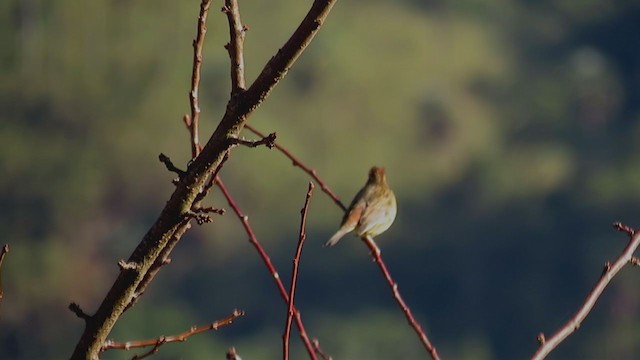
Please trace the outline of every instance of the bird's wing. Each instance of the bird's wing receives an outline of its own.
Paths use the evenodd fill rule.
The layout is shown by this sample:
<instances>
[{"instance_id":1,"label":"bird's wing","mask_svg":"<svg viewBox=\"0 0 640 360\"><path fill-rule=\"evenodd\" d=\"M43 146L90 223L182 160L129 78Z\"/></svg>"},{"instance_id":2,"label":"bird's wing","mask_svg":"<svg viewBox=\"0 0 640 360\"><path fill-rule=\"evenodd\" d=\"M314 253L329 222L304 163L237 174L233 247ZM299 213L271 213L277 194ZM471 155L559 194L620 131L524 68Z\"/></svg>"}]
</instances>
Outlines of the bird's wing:
<instances>
[{"instance_id":1,"label":"bird's wing","mask_svg":"<svg viewBox=\"0 0 640 360\"><path fill-rule=\"evenodd\" d=\"M392 209L389 205L382 203L390 201L385 197L377 197L367 203L361 216L360 221L355 231L360 236L369 233L376 227L381 226L386 228L390 218L395 217L395 214L391 214Z\"/></svg>"}]
</instances>

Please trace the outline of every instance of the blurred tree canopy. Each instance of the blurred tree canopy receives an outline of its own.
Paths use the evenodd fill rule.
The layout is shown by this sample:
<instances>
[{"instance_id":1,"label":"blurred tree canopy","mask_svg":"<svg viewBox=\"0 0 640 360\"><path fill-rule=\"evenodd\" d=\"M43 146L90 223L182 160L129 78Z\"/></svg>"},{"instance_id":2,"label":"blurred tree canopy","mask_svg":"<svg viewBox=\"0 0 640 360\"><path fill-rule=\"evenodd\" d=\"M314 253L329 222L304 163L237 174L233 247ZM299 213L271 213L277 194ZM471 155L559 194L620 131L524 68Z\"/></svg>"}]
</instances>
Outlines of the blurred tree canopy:
<instances>
[{"instance_id":1,"label":"blurred tree canopy","mask_svg":"<svg viewBox=\"0 0 640 360\"><path fill-rule=\"evenodd\" d=\"M616 219L636 225L640 205L640 41L640 1L499 0L446 2L441 0L339 1L317 39L250 122L262 131L277 131L279 141L313 167L347 203L364 182L370 165L385 165L400 205L397 223L378 241L403 294L445 359L514 359L532 355L538 332L550 333L570 317L600 274L602 264L621 251L625 239L608 227ZM90 312L95 309L117 274L116 261L127 257L158 214L171 191L171 176L156 159L159 151L170 155L176 164L187 164L190 152L182 117L187 111L193 39L199 2L151 1L4 0L0 5L0 184L0 241L12 245L3 270L5 291L0 318L0 357L10 359L61 358L70 354L83 326L65 307L74 300ZM230 327L161 348L160 358L220 357L232 344L245 359L278 359L286 308L237 221L230 213L190 232L137 307L121 320L111 337L128 340L172 334L220 318L237 306L248 314ZM339 223L340 211L318 191L311 202L309 235L301 265L297 301L308 331L337 359L420 359L425 354L358 240L345 241L334 249L319 248ZM295 247L299 211L306 191L306 176L275 151L238 148L221 173L286 280ZM559 347L550 358L627 359L639 357L640 307L637 274L627 269L615 282L578 332ZM309 3L247 0L240 3L243 20L250 27L245 44L248 82L294 30ZM206 141L223 112L229 90L226 18L211 10L203 64L201 138ZM106 359L131 358L130 352L105 352ZM207 202L227 206L216 193ZM304 357L301 344L293 343L300 359Z\"/></svg>"}]
</instances>

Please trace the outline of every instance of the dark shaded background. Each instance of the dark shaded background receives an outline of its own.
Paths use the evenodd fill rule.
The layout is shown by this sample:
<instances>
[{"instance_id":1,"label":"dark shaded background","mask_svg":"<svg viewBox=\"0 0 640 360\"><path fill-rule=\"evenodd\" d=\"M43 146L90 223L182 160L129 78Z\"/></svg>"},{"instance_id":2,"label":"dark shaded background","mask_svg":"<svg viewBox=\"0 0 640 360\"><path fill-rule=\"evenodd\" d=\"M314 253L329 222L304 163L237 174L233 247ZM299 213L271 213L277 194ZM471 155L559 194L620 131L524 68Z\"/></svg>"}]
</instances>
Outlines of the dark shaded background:
<instances>
[{"instance_id":1,"label":"dark shaded background","mask_svg":"<svg viewBox=\"0 0 640 360\"><path fill-rule=\"evenodd\" d=\"M372 164L385 166L400 203L396 224L377 240L405 298L445 359L522 359L534 354L538 332L551 333L572 315L600 274L604 262L615 258L627 241L609 227L617 219L636 227L640 200L639 139L640 69L640 1L361 1L339 1L317 39L250 122L261 130L278 133L278 140L313 167L347 203L364 182ZM172 192L171 176L156 159L159 152L168 153L177 164L186 164L191 150L181 118L187 112L193 39L199 2L149 1L5 0L0 8L0 241L12 245L2 273L5 290L0 322L0 359L67 358L84 327L65 307L73 300L93 312L117 275L116 261L127 257L151 224ZM172 264L164 269L137 307L125 315L112 333L113 339L128 340L167 335L223 317L236 307L247 311L247 316L228 328L163 347L157 359L221 358L232 344L245 359L279 359L286 308L238 222L230 213L188 233L174 252ZM361 243L350 237L331 250L320 247L340 222L340 210L317 189L311 204L309 234L301 265L297 301L307 328L336 359L420 359L426 356ZM288 283L307 177L275 150L238 148L221 173ZM584 325L549 358L556 359L632 359L640 357L639 333L640 277L631 267L617 277ZM241 0L242 18L250 27L245 46L249 82L289 35L308 8L309 2ZM226 18L212 5L203 71L201 137L206 140L222 115L229 91ZM129 359L133 352L109 351L104 359ZM227 207L220 194L215 193L208 203ZM295 358L306 358L299 341L294 341Z\"/></svg>"}]
</instances>

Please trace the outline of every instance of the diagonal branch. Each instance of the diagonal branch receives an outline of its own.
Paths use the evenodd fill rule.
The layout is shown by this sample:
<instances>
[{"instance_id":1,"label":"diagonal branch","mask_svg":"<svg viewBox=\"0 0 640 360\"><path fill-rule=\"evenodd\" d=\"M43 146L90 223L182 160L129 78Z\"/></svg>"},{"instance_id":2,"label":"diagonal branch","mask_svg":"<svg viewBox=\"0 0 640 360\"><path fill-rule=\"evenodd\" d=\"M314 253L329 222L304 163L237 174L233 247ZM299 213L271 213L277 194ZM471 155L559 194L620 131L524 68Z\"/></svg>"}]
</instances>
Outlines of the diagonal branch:
<instances>
[{"instance_id":1,"label":"diagonal branch","mask_svg":"<svg viewBox=\"0 0 640 360\"><path fill-rule=\"evenodd\" d=\"M542 360L563 341L570 335L578 329L591 311L609 283L626 264L632 264L636 261L633 255L640 245L640 232L633 231L628 227L619 223L615 223L614 227L629 234L630 238L629 242L621 254L613 263L607 262L600 278L596 283L582 305L573 317L566 322L551 338L546 339L542 333L538 337L540 346L531 359L534 360Z\"/></svg>"},{"instance_id":2,"label":"diagonal branch","mask_svg":"<svg viewBox=\"0 0 640 360\"><path fill-rule=\"evenodd\" d=\"M392 278L381 256L380 250L375 243L372 238L362 239L370 249L375 262L378 264L387 282L391 286L394 297L405 314L409 323L415 331L426 349L434 360L440 359L436 349L431 343L421 326L415 319L412 314L410 309L402 298L398 290L398 286ZM321 185L322 190L344 211L346 211L346 207L323 181L319 177L316 171L308 167L281 145L275 142L275 147L291 160L294 166L298 166ZM264 138L266 136L248 124L245 127L260 137Z\"/></svg>"},{"instance_id":3,"label":"diagonal branch","mask_svg":"<svg viewBox=\"0 0 640 360\"><path fill-rule=\"evenodd\" d=\"M290 333L294 312L294 303L297 280L298 270L303 245L306 238L306 221L309 203L311 198L314 187L313 183L309 182L308 191L306 195L305 203L301 211L301 221L300 226L299 239L295 255L293 261L292 277L291 281L285 329L283 336L283 356L284 360L289 360L289 347Z\"/></svg>"},{"instance_id":4,"label":"diagonal branch","mask_svg":"<svg viewBox=\"0 0 640 360\"><path fill-rule=\"evenodd\" d=\"M75 360L84 359L98 359L98 352L121 315L135 297L138 287L171 239L183 228L182 224L208 180L232 148L229 139L238 137L249 116L255 111L286 73L314 37L336 0L315 0L310 10L287 42L267 64L261 74L247 91L231 97L222 118L214 132L198 157L190 163L184 176L176 187L161 213L126 262L136 265L131 268L122 270L96 312L88 321L71 357Z\"/></svg>"},{"instance_id":5,"label":"diagonal branch","mask_svg":"<svg viewBox=\"0 0 640 360\"><path fill-rule=\"evenodd\" d=\"M286 76L287 73L296 61L313 39L321 27L336 1L337 0L315 0L311 8L298 27L288 40L268 62L251 86L246 90L246 101L250 104L260 105L279 81Z\"/></svg>"},{"instance_id":6,"label":"diagonal branch","mask_svg":"<svg viewBox=\"0 0 640 360\"><path fill-rule=\"evenodd\" d=\"M242 25L239 9L238 2L237 0L225 0L225 4L222 10L227 16L229 27L230 40L225 46L229 54L231 63L231 72L232 94L245 91L244 63L243 50L245 34L248 28Z\"/></svg>"},{"instance_id":7,"label":"diagonal branch","mask_svg":"<svg viewBox=\"0 0 640 360\"><path fill-rule=\"evenodd\" d=\"M249 238L250 243L254 246L277 285L279 291L282 299L288 304L290 299L288 295L277 271L270 258L258 240L249 223L248 216L246 216L235 202L220 177L216 177L215 181L221 191L226 198L229 204L241 222ZM311 359L315 360L317 359L314 348L305 330L299 311L294 306L293 310L301 338Z\"/></svg>"},{"instance_id":8,"label":"diagonal branch","mask_svg":"<svg viewBox=\"0 0 640 360\"><path fill-rule=\"evenodd\" d=\"M398 286L391 276L381 256L381 252L371 237L367 236L362 239L371 251L371 255L374 261L379 267L392 291L393 296L405 315L409 323L413 328L433 360L439 360L439 356L436 349L429 340L421 326L415 319L410 309L403 299L399 291Z\"/></svg>"}]
</instances>

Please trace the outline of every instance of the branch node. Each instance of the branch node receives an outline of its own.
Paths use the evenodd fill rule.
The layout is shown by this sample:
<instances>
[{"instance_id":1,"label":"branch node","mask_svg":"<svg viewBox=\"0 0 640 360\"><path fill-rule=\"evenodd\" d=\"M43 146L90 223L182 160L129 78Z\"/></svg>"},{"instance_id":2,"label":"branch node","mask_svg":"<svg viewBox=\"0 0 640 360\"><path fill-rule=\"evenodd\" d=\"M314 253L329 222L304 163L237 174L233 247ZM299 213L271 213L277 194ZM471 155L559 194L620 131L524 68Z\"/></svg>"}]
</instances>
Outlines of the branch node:
<instances>
[{"instance_id":1,"label":"branch node","mask_svg":"<svg viewBox=\"0 0 640 360\"><path fill-rule=\"evenodd\" d=\"M634 256L632 258L631 256L630 263L634 266L640 266L640 259Z\"/></svg>"},{"instance_id":2,"label":"branch node","mask_svg":"<svg viewBox=\"0 0 640 360\"><path fill-rule=\"evenodd\" d=\"M178 174L179 178L172 181L175 185L181 179L185 176L186 172L178 168L174 165L169 157L162 153L160 153L159 158L160 162L162 162L166 167L168 171Z\"/></svg>"},{"instance_id":3,"label":"branch node","mask_svg":"<svg viewBox=\"0 0 640 360\"><path fill-rule=\"evenodd\" d=\"M90 320L92 316L90 316L84 312L78 304L74 302L71 302L68 307L70 311L74 313L77 317L82 319L86 322Z\"/></svg>"},{"instance_id":4,"label":"branch node","mask_svg":"<svg viewBox=\"0 0 640 360\"><path fill-rule=\"evenodd\" d=\"M118 263L118 268L119 266L120 270L134 270L138 269L138 264L137 264L134 262L128 262L124 260L120 260Z\"/></svg>"},{"instance_id":5,"label":"branch node","mask_svg":"<svg viewBox=\"0 0 640 360\"><path fill-rule=\"evenodd\" d=\"M539 333L537 337L537 340L540 345L544 345L546 341L546 339L544 333Z\"/></svg>"},{"instance_id":6,"label":"branch node","mask_svg":"<svg viewBox=\"0 0 640 360\"><path fill-rule=\"evenodd\" d=\"M264 145L270 149L276 146L275 145L276 137L276 133L274 132L265 137L258 140L246 140L243 136L242 138L234 137L230 137L230 141L232 145L242 145L253 148L257 147L261 145Z\"/></svg>"},{"instance_id":7,"label":"branch node","mask_svg":"<svg viewBox=\"0 0 640 360\"><path fill-rule=\"evenodd\" d=\"M214 220L208 215L204 213L196 211L190 210L189 210L186 215L190 218L195 219L198 225L202 225L206 223L210 223Z\"/></svg>"},{"instance_id":8,"label":"branch node","mask_svg":"<svg viewBox=\"0 0 640 360\"><path fill-rule=\"evenodd\" d=\"M624 232L631 237L633 237L636 231L636 230L626 225L621 222L617 222L613 223L613 225L614 228L619 231Z\"/></svg>"},{"instance_id":9,"label":"branch node","mask_svg":"<svg viewBox=\"0 0 640 360\"><path fill-rule=\"evenodd\" d=\"M603 273L602 273L603 275L607 273L611 270L611 264L608 260L604 265L603 269Z\"/></svg>"}]
</instances>

